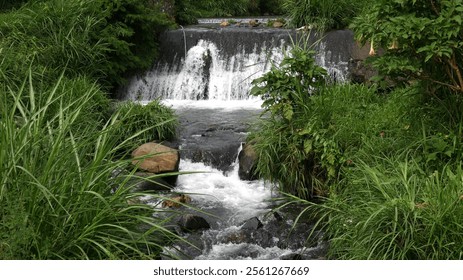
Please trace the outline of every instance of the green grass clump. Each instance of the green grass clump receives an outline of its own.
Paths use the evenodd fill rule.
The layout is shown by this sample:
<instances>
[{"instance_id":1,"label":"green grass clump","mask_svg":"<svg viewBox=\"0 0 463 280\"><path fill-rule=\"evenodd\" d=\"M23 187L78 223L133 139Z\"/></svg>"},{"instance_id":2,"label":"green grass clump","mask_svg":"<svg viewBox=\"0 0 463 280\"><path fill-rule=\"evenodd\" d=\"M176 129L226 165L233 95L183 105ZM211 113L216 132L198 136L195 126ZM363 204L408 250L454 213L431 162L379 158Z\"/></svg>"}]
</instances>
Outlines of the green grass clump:
<instances>
[{"instance_id":1,"label":"green grass clump","mask_svg":"<svg viewBox=\"0 0 463 280\"><path fill-rule=\"evenodd\" d=\"M47 92L36 92L30 79L20 91L2 91L0 121L1 132L0 137L0 259L125 259L158 258L164 245L176 237L162 226L166 221L155 217L155 211L152 207L136 202L143 194L133 192L132 187L124 180L119 180L115 185L114 172L129 166L129 162L116 160L114 156L117 147L114 139L119 131L115 124L118 120L114 116L102 127L91 125L81 125L80 120L85 118L93 98L100 92L95 85L87 84L87 88L70 103L69 96L76 87L75 83L69 83L61 80ZM13 106L5 106L6 97L14 99ZM42 96L48 96L46 101L41 100ZM24 103L24 98L30 102Z\"/></svg>"},{"instance_id":2,"label":"green grass clump","mask_svg":"<svg viewBox=\"0 0 463 280\"><path fill-rule=\"evenodd\" d=\"M116 123L119 128L118 138L120 142L130 138L130 145L134 148L138 145L152 141L156 141L173 140L176 135L176 131L178 123L174 110L163 105L158 100L154 100L146 105L130 101L119 104L116 113L120 116L120 120ZM135 138L131 136L136 135Z\"/></svg>"},{"instance_id":3,"label":"green grass clump","mask_svg":"<svg viewBox=\"0 0 463 280\"><path fill-rule=\"evenodd\" d=\"M361 162L357 163L354 171L347 173L347 183L336 189L335 193L320 207L326 216L327 231L330 235L330 258L342 259L461 259L463 255L463 237L461 233L462 222L460 218L463 213L463 188L462 179L463 173L460 165L445 165L439 170L431 173L421 168L419 163L413 160L407 161L400 160L396 157L377 157L375 166Z\"/></svg>"}]
</instances>

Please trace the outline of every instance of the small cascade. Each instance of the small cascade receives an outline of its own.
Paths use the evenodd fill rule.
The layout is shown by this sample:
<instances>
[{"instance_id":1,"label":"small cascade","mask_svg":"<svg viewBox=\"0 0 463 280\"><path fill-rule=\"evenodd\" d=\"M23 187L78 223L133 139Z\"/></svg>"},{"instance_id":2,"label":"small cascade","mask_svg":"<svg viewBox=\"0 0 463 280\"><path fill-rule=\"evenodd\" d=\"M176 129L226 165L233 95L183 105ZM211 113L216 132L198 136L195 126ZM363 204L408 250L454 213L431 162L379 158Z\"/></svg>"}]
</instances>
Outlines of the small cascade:
<instances>
[{"instance_id":1,"label":"small cascade","mask_svg":"<svg viewBox=\"0 0 463 280\"><path fill-rule=\"evenodd\" d=\"M204 172L180 175L175 192L188 194L192 200L192 206L201 210L185 209L190 213L204 217L210 224L211 228L202 232L189 232L182 236L197 247L192 247L185 243L177 243L166 249L166 255L172 254L182 258L211 260L240 259L314 259L324 256L327 244L320 239L321 235L317 233L308 239L314 223L294 222L298 212L290 213L272 213L271 211L274 206L272 199L278 196L274 186L260 180L252 181L243 181L238 178L238 165L236 160L229 172L223 172L202 163L195 163L189 160L183 160L180 166L180 170L187 171L195 170ZM179 256L177 252L185 254Z\"/></svg>"},{"instance_id":2,"label":"small cascade","mask_svg":"<svg viewBox=\"0 0 463 280\"><path fill-rule=\"evenodd\" d=\"M130 100L147 101L155 99L170 100L205 100L224 101L257 99L249 96L252 80L261 76L271 69L272 65L278 65L289 48L293 39L299 36L295 31L233 28L225 29L186 28L182 30L170 31L164 35L164 44L161 48L161 57L151 70L139 76L132 77L123 92L123 99ZM336 31L336 35L328 33L316 46L317 50L316 62L326 69L334 81L341 82L348 80L349 70L350 45L341 49L334 38L338 37L345 41L352 40L352 35L350 31ZM316 37L312 35L311 41L315 41Z\"/></svg>"}]
</instances>

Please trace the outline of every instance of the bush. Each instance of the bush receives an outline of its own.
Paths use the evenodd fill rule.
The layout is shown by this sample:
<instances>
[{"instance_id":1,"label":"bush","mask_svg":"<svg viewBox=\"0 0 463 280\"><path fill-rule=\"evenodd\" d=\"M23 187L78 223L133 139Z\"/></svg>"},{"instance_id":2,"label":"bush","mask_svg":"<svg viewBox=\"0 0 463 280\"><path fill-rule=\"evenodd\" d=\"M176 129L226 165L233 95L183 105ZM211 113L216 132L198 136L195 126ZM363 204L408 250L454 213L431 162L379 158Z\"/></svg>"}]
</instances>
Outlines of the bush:
<instances>
[{"instance_id":1,"label":"bush","mask_svg":"<svg viewBox=\"0 0 463 280\"><path fill-rule=\"evenodd\" d=\"M407 1L401 0L389 1L376 1L369 11L358 17L352 25L358 40L364 43L368 40L374 47L384 49L384 54L373 59L373 65L378 69L380 74L379 78L390 78L397 84L405 84L414 81L422 81L425 90L429 92L442 94L448 92L459 94L463 93L463 66L461 62L463 58L463 40L462 23L463 1L459 0L429 1Z\"/></svg>"},{"instance_id":2,"label":"bush","mask_svg":"<svg viewBox=\"0 0 463 280\"><path fill-rule=\"evenodd\" d=\"M209 0L175 0L175 15L176 21L180 24L193 24L197 23L197 19L203 17L224 17L253 15L274 14L279 15L283 14L282 4L284 0L273 0L269 1L259 0L239 0L233 1L217 0L213 1Z\"/></svg>"},{"instance_id":3,"label":"bush","mask_svg":"<svg viewBox=\"0 0 463 280\"><path fill-rule=\"evenodd\" d=\"M124 0L112 1L100 0L96 1L84 0L76 1L54 0L32 1L15 11L0 15L0 31L2 38L1 45L9 49L5 64L9 65L9 75L21 77L30 65L34 65L34 72L38 74L37 80L42 77L51 82L61 75L64 69L66 77L85 75L98 80L103 85L109 88L117 86L124 83L125 75L150 67L156 55L157 40L156 34L171 24L168 20L166 15L161 13L158 7L148 3L148 0Z\"/></svg>"},{"instance_id":4,"label":"bush","mask_svg":"<svg viewBox=\"0 0 463 280\"><path fill-rule=\"evenodd\" d=\"M259 158L256 170L259 176L271 181L279 183L282 190L306 198L312 197L318 185L318 181L327 179L335 175L335 171L331 168L330 164L334 164L335 159L330 157L324 160L325 165L319 166L315 161L321 157L321 150L328 149L336 149L331 142L318 141L321 139L311 125L304 116L309 107L311 95L316 95L325 84L326 70L315 64L314 51L303 48L296 45L291 49L291 55L285 57L279 67L274 67L267 73L252 82L253 86L250 95L261 96L263 100L264 114L269 114L269 118L263 120L261 125L256 132L251 134L249 138L249 142L255 142L255 148Z\"/></svg>"},{"instance_id":5,"label":"bush","mask_svg":"<svg viewBox=\"0 0 463 280\"><path fill-rule=\"evenodd\" d=\"M285 0L282 6L289 16L291 25L295 27L307 26L311 26L319 30L324 31L332 29L339 29L346 28L349 24L352 18L362 11L368 2L362 0L358 1L340 0Z\"/></svg>"},{"instance_id":6,"label":"bush","mask_svg":"<svg viewBox=\"0 0 463 280\"><path fill-rule=\"evenodd\" d=\"M424 98L416 88L397 90L387 95L380 95L373 89L357 85L339 85L328 88L316 95L312 96L304 114L293 116L293 122L301 127L312 127L316 134L309 134L320 143L336 143L336 149L328 150L313 148L320 155L334 155L337 159L337 177L321 185L326 195L317 204L289 196L289 204L302 202L306 207L301 216L313 215L318 219L318 225L323 227L330 244L329 258L337 259L461 259L461 237L458 233L462 222L454 217L463 211L461 155L462 149L462 127L460 121L450 126L449 120L457 116L448 111L450 100L446 102ZM298 138L297 131L277 130L269 124L255 134L256 146L266 145L267 154L272 154L273 159L263 159L270 166L267 172L294 178L308 169L302 163L310 158L304 155L302 141L296 146L293 140ZM315 165L323 166L322 157L313 157ZM299 162L292 160L297 153Z\"/></svg>"}]
</instances>

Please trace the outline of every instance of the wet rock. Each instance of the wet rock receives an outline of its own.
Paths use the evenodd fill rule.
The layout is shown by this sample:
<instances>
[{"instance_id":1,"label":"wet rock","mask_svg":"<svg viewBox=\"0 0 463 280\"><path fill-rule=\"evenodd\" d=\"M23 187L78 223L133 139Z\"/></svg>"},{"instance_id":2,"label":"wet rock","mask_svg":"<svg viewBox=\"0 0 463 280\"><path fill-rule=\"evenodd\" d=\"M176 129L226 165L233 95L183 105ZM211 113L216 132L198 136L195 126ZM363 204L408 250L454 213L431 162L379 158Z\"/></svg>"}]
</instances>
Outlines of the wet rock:
<instances>
[{"instance_id":1,"label":"wet rock","mask_svg":"<svg viewBox=\"0 0 463 280\"><path fill-rule=\"evenodd\" d=\"M168 191L173 189L174 187L169 181L169 177L161 177L161 175L147 172L137 172L129 179L130 185L134 185L137 190L142 191Z\"/></svg>"},{"instance_id":2,"label":"wet rock","mask_svg":"<svg viewBox=\"0 0 463 280\"><path fill-rule=\"evenodd\" d=\"M257 230L263 227L263 225L261 221L256 217L254 217L248 220L242 225L241 229L246 230Z\"/></svg>"},{"instance_id":3,"label":"wet rock","mask_svg":"<svg viewBox=\"0 0 463 280\"><path fill-rule=\"evenodd\" d=\"M238 158L239 162L239 167L238 174L240 179L243 180L255 180L258 178L255 174L255 168L257 163L258 157L256 152L252 145L248 143L246 143L243 148L239 154Z\"/></svg>"},{"instance_id":4,"label":"wet rock","mask_svg":"<svg viewBox=\"0 0 463 280\"><path fill-rule=\"evenodd\" d=\"M280 260L303 260L303 256L299 254L295 253L291 253L284 255L280 256Z\"/></svg>"},{"instance_id":5,"label":"wet rock","mask_svg":"<svg viewBox=\"0 0 463 280\"><path fill-rule=\"evenodd\" d=\"M187 195L183 194L181 194L181 195L173 197L167 200L164 200L162 203L162 207L165 208L178 208L182 206L182 204L187 204L191 202L191 197Z\"/></svg>"},{"instance_id":6,"label":"wet rock","mask_svg":"<svg viewBox=\"0 0 463 280\"><path fill-rule=\"evenodd\" d=\"M239 144L233 143L215 143L216 139L211 140L206 136L203 140L204 146L201 146L200 143L190 143L187 150L182 150L182 155L186 158L190 159L194 162L202 162L213 167L223 171L228 171L233 162L235 161Z\"/></svg>"},{"instance_id":7,"label":"wet rock","mask_svg":"<svg viewBox=\"0 0 463 280\"><path fill-rule=\"evenodd\" d=\"M182 230L183 232L187 232L201 230L209 229L210 227L209 223L202 217L191 214L186 214L182 216L181 216L178 222L178 224Z\"/></svg>"},{"instance_id":8,"label":"wet rock","mask_svg":"<svg viewBox=\"0 0 463 280\"><path fill-rule=\"evenodd\" d=\"M222 241L225 243L232 243L236 244L245 243L249 241L249 238L246 233L242 231L238 231L230 234Z\"/></svg>"}]
</instances>

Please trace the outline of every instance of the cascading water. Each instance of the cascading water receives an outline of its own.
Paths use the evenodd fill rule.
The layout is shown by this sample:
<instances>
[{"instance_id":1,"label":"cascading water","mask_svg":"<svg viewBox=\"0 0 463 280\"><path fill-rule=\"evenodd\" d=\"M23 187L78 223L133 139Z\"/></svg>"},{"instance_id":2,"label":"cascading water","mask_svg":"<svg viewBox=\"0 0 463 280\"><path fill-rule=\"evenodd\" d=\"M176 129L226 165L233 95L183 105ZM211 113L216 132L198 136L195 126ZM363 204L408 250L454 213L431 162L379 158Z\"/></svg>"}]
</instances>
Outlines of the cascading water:
<instances>
[{"instance_id":1,"label":"cascading water","mask_svg":"<svg viewBox=\"0 0 463 280\"><path fill-rule=\"evenodd\" d=\"M223 29L190 27L183 30L168 31L161 39L161 56L151 70L140 76L133 77L122 93L121 99L147 102L154 99L160 99L166 104L173 106L179 116L181 124L179 139L181 158L180 171L202 171L204 172L179 176L175 192L189 194L192 198L192 206L200 210L182 209L205 218L210 223L210 229L200 232L184 234L185 238L197 247L175 243L169 250L185 252L183 258L209 259L311 259L323 256L326 246L320 239L320 232L306 240L313 227L310 223L299 221L295 226L293 221L296 215L290 211L271 213L276 193L274 187L261 181L243 181L238 178L236 158L241 144L245 140L248 125L259 117L261 100L249 96L251 81L269 70L280 62L292 39L298 36L295 31L273 29L231 28ZM325 36L317 46L317 63L326 68L333 80L342 81L348 79L350 55L354 44L351 31L336 31ZM313 42L317 39L313 35L309 42Z\"/></svg>"},{"instance_id":2,"label":"cascading water","mask_svg":"<svg viewBox=\"0 0 463 280\"><path fill-rule=\"evenodd\" d=\"M178 46L174 47L165 43L167 49L160 61L155 64L153 69L140 76L133 77L125 89L123 99L146 101L155 99L172 100L212 100L216 101L245 100L250 99L249 92L252 80L262 75L271 69L272 65L278 65L287 51L291 46L291 42L302 36L293 31L271 30L244 30L240 29L231 31L203 29L193 28L187 28L181 31L186 34L177 33L165 35L165 39L171 43L175 42ZM333 79L341 82L347 79L349 72L350 47L340 48L331 38L338 37L342 38L351 36L350 31L337 31L336 36L329 34L313 46L318 50L316 58L317 63L325 68ZM315 41L317 37L311 36L311 43ZM188 45L187 51L181 49L184 45ZM177 41L172 40L172 36L178 36ZM177 48L177 53L171 50Z\"/></svg>"}]
</instances>

